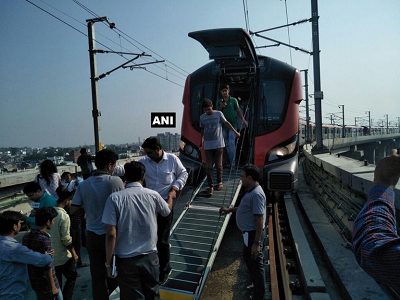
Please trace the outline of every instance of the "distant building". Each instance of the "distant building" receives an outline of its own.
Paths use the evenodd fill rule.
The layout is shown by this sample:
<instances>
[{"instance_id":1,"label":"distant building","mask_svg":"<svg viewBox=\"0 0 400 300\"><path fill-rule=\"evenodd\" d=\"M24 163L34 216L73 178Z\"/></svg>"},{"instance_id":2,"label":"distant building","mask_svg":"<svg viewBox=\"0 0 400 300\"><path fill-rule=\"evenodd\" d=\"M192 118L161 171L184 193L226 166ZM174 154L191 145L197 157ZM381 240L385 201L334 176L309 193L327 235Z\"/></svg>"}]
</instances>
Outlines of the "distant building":
<instances>
[{"instance_id":1,"label":"distant building","mask_svg":"<svg viewBox=\"0 0 400 300\"><path fill-rule=\"evenodd\" d=\"M81 155L79 151L70 151L64 158L65 161L67 162L71 162L76 163L79 156Z\"/></svg>"},{"instance_id":2,"label":"distant building","mask_svg":"<svg viewBox=\"0 0 400 300\"><path fill-rule=\"evenodd\" d=\"M181 135L177 133L173 134L169 132L167 132L163 133L157 134L157 138L159 139L163 149L166 151L178 151L181 137Z\"/></svg>"},{"instance_id":3,"label":"distant building","mask_svg":"<svg viewBox=\"0 0 400 300\"><path fill-rule=\"evenodd\" d=\"M53 161L53 162L55 165L59 165L64 162L64 157L60 156L56 156L52 157L47 157L47 159Z\"/></svg>"}]
</instances>

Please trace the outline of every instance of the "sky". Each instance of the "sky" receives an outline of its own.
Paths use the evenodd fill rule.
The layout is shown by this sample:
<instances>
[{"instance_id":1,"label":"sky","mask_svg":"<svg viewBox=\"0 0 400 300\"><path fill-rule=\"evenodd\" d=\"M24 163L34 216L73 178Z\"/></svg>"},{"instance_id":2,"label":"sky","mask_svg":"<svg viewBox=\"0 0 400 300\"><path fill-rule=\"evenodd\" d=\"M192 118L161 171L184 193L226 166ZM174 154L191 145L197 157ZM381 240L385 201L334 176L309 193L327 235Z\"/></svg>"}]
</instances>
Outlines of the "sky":
<instances>
[{"instance_id":1,"label":"sky","mask_svg":"<svg viewBox=\"0 0 400 300\"><path fill-rule=\"evenodd\" d=\"M119 69L97 82L100 116L100 140L104 145L132 143L164 131L179 133L181 128L183 86L188 75L209 61L207 52L198 42L188 37L188 32L216 28L246 28L245 11L248 17L248 29L253 32L311 18L311 0L151 0L143 1L121 0L108 1L100 0L0 0L0 147L73 147L94 144L94 137L87 30L86 19L106 16L117 28L113 30L103 23L95 23L96 48L100 49L140 54L144 52L152 56L135 60L137 64L160 60L166 62L149 65L144 69ZM400 0L354 0L335 0L318 2L321 71L322 107L323 123L330 123L330 114L341 116L339 105L345 105L345 124L368 122L366 111L370 111L374 123L381 123L387 116L392 125L400 119L399 69L400 61ZM300 70L309 69L309 93L313 94L314 75L312 56L281 46L277 47L260 48L259 53L288 63ZM311 22L269 32L266 36L308 50L312 49ZM177 127L165 130L150 128L150 112L177 112ZM98 75L107 72L124 63L130 55L109 54L97 54ZM272 43L254 36L254 44L261 47ZM300 109L300 116L305 116L304 100ZM315 119L314 112L310 111L311 120ZM314 102L310 99L311 110Z\"/></svg>"}]
</instances>

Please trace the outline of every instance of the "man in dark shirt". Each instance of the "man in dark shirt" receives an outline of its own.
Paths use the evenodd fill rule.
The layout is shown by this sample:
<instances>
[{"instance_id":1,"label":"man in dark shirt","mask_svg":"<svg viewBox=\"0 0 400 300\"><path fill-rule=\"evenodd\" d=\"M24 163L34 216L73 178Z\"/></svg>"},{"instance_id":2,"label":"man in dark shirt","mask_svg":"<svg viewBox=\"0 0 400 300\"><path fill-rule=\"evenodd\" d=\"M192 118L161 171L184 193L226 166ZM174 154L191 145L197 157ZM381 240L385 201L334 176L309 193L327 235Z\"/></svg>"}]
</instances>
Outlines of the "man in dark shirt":
<instances>
[{"instance_id":1,"label":"man in dark shirt","mask_svg":"<svg viewBox=\"0 0 400 300\"><path fill-rule=\"evenodd\" d=\"M81 167L82 175L82 176L84 180L90 177L93 170L92 164L91 157L87 152L86 148L82 148L80 151L81 155L78 157L77 164Z\"/></svg>"},{"instance_id":2,"label":"man in dark shirt","mask_svg":"<svg viewBox=\"0 0 400 300\"><path fill-rule=\"evenodd\" d=\"M50 235L46 231L53 226L55 217L57 216L57 211L52 207L45 207L37 210L35 221L36 225L36 229L33 229L25 235L21 243L32 250L43 254L52 250ZM28 265L28 272L31 285L39 300L51 300L55 299L62 300L63 298L56 275L53 263L52 261L47 267L39 267Z\"/></svg>"}]
</instances>

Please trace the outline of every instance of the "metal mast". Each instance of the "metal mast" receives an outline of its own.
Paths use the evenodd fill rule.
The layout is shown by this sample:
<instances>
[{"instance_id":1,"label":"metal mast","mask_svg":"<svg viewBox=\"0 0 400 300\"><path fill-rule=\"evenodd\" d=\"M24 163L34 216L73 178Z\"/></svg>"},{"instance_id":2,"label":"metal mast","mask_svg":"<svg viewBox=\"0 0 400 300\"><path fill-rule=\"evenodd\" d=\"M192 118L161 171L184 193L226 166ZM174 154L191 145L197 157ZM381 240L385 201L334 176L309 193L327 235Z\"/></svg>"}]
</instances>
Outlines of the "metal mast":
<instances>
[{"instance_id":1,"label":"metal mast","mask_svg":"<svg viewBox=\"0 0 400 300\"><path fill-rule=\"evenodd\" d=\"M98 102L97 66L95 46L95 38L94 23L100 21L107 21L107 17L103 17L99 18L86 20L88 28L89 48L90 65L91 79L92 103L93 108L92 113L94 125L95 149L96 153L102 149L102 145L100 141L100 132L99 117L102 115L98 109L99 100Z\"/></svg>"},{"instance_id":2,"label":"metal mast","mask_svg":"<svg viewBox=\"0 0 400 300\"><path fill-rule=\"evenodd\" d=\"M314 88L315 110L316 134L316 144L313 150L315 151L319 151L323 150L322 135L322 116L321 101L323 98L323 92L321 91L320 68L320 60L319 51L320 53L319 44L319 35L318 18L319 20L318 11L318 0L311 0L312 24L313 53L314 82Z\"/></svg>"}]
</instances>

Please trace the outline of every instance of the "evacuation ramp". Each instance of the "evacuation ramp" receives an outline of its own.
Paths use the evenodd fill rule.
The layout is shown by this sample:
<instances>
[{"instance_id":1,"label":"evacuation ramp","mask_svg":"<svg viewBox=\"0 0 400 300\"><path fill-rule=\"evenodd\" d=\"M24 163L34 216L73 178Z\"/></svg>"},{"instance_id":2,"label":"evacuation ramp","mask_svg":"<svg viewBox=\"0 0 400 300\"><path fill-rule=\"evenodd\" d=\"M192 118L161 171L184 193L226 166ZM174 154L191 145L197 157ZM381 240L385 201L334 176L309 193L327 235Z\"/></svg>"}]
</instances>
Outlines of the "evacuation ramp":
<instances>
[{"instance_id":1,"label":"evacuation ramp","mask_svg":"<svg viewBox=\"0 0 400 300\"><path fill-rule=\"evenodd\" d=\"M167 282L162 286L160 286L160 298L164 300L184 300L199 299L214 261L231 215L232 214L220 214L219 210L221 206L234 206L241 187L240 175L240 171L235 171L229 172L224 170L223 178L224 188L220 191L215 190L211 197L207 196L206 192L208 187L204 179L202 184L192 198L188 206L179 217L171 231L170 235L172 272Z\"/></svg>"}]
</instances>

